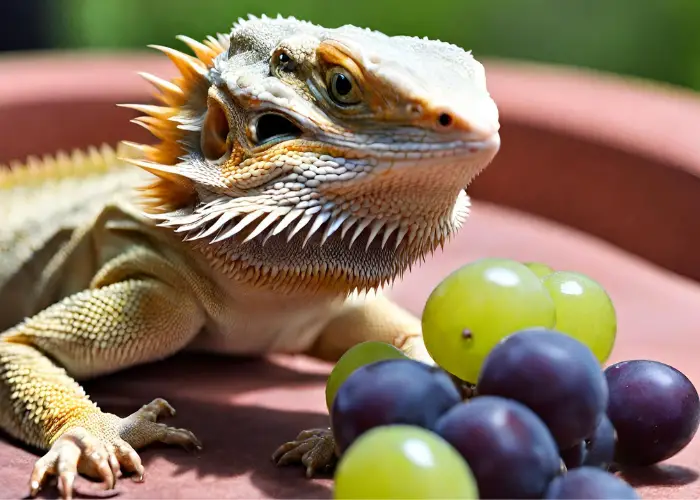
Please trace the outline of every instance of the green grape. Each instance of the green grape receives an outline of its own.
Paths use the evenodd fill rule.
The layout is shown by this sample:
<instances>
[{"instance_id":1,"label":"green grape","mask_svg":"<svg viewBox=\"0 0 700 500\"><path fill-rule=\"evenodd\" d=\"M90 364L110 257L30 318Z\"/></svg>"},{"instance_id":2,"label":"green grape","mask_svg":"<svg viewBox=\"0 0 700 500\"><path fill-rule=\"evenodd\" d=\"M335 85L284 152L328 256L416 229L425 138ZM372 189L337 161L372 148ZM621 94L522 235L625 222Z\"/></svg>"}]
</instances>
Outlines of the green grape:
<instances>
[{"instance_id":1,"label":"green grape","mask_svg":"<svg viewBox=\"0 0 700 500\"><path fill-rule=\"evenodd\" d=\"M478 488L471 470L465 461L456 450L438 435L421 427L399 424L371 429L358 438L344 453L337 467L335 475L334 499L427 499L440 498L463 499L479 499Z\"/></svg>"},{"instance_id":2,"label":"green grape","mask_svg":"<svg viewBox=\"0 0 700 500\"><path fill-rule=\"evenodd\" d=\"M545 264L536 262L529 262L523 264L528 268L541 279L555 272L553 269Z\"/></svg>"},{"instance_id":3,"label":"green grape","mask_svg":"<svg viewBox=\"0 0 700 500\"><path fill-rule=\"evenodd\" d=\"M522 263L506 259L482 259L466 265L455 271L447 277L433 290L425 306L422 317L423 334L426 347L433 360L441 367L466 382L476 383L483 361L496 344L510 334L523 329L536 327L551 328L555 322L555 308L552 298L538 277Z\"/></svg>"},{"instance_id":4,"label":"green grape","mask_svg":"<svg viewBox=\"0 0 700 500\"><path fill-rule=\"evenodd\" d=\"M377 341L367 341L358 344L347 350L340 358L335 365L328 378L326 386L326 401L328 410L331 410L336 393L343 382L359 367L383 360L390 359L403 359L408 357L401 350L390 344Z\"/></svg>"},{"instance_id":5,"label":"green grape","mask_svg":"<svg viewBox=\"0 0 700 500\"><path fill-rule=\"evenodd\" d=\"M543 281L544 286L548 289L555 305L556 311L556 323L554 328L575 338L589 347L598 360L603 364L607 361L613 348L616 336L617 328L616 312L611 299L603 287L593 279L580 273L559 271L547 276Z\"/></svg>"}]
</instances>

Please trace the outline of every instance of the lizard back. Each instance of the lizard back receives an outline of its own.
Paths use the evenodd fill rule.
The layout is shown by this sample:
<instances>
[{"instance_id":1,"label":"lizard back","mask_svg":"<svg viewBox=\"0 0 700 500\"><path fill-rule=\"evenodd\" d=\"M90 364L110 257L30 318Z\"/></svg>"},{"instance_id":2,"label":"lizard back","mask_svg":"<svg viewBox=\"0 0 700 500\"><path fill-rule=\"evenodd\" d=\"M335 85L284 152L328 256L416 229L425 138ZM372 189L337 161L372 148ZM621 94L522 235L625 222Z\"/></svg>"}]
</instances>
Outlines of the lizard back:
<instances>
[{"instance_id":1,"label":"lizard back","mask_svg":"<svg viewBox=\"0 0 700 500\"><path fill-rule=\"evenodd\" d=\"M25 164L0 167L0 296L3 300L0 312L0 330L10 327L22 309L22 305L48 263L70 239L75 230L96 217L107 203L125 198L148 179L148 174L119 160L117 150L106 146L39 159L30 157Z\"/></svg>"}]
</instances>

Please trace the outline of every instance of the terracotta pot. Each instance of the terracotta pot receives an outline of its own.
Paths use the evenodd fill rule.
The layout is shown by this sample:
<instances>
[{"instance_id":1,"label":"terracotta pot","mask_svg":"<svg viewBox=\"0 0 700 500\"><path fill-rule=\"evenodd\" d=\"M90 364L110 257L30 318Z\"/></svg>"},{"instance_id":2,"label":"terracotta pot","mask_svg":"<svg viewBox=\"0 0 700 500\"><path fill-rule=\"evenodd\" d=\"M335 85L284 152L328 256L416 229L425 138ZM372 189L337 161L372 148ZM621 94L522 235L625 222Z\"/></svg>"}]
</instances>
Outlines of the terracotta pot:
<instances>
[{"instance_id":1,"label":"terracotta pot","mask_svg":"<svg viewBox=\"0 0 700 500\"><path fill-rule=\"evenodd\" d=\"M472 186L475 207L469 223L438 259L434 258L396 285L393 296L418 315L430 290L447 273L466 261L485 255L549 262L556 269L575 269L595 277L609 289L619 314L619 339L613 359L654 358L673 365L700 382L700 368L695 360L699 347L700 266L696 257L700 244L700 98L696 95L655 85L565 69L487 61L491 89L501 109L503 148L497 159ZM208 497L329 497L329 479L306 481L298 468L276 470L267 459L276 445L295 436L299 429L325 425L323 387L328 367L299 358L275 358L269 364L212 359L187 355L89 383L89 391L105 409L125 415L155 396L166 397L180 410L175 425L192 428L206 444L201 458L171 449L147 449L142 454L150 475L142 485L121 481L122 498L170 495ZM22 56L0 60L0 163L120 139L149 140L147 134L128 121L134 114L115 103L148 101L150 89L135 73L142 69L165 77L174 73L165 57L137 54L71 54ZM627 476L646 498L699 497L695 481L700 464L699 440L662 466ZM35 455L6 441L0 441L0 488L11 497L22 496ZM91 489L83 481L78 488Z\"/></svg>"}]
</instances>

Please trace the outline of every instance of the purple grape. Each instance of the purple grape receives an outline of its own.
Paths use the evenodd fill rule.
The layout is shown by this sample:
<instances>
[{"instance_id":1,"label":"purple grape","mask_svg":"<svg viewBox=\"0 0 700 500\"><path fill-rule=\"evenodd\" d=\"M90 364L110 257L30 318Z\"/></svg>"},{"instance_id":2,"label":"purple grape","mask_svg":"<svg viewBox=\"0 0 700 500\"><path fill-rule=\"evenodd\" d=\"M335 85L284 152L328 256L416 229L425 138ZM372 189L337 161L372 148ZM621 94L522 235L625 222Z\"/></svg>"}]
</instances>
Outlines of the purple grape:
<instances>
[{"instance_id":1,"label":"purple grape","mask_svg":"<svg viewBox=\"0 0 700 500\"><path fill-rule=\"evenodd\" d=\"M592 436L568 449L560 451L560 455L568 470L584 466L592 466L607 470L614 459L615 445L615 431L609 419L604 415Z\"/></svg>"},{"instance_id":2,"label":"purple grape","mask_svg":"<svg viewBox=\"0 0 700 500\"><path fill-rule=\"evenodd\" d=\"M647 360L631 360L617 363L607 368L605 372L610 392L610 399L607 413L617 433L617 442L615 454L615 461L622 465L651 465L670 458L687 446L695 435L700 424L700 402L696 388L686 376L675 368L660 362Z\"/></svg>"},{"instance_id":3,"label":"purple grape","mask_svg":"<svg viewBox=\"0 0 700 500\"><path fill-rule=\"evenodd\" d=\"M547 489L544 498L553 500L578 499L601 500L636 500L640 498L634 488L618 477L598 468L585 466L573 470L554 479Z\"/></svg>"},{"instance_id":4,"label":"purple grape","mask_svg":"<svg viewBox=\"0 0 700 500\"><path fill-rule=\"evenodd\" d=\"M539 329L528 329L508 336L493 349L486 359L481 371L477 385L477 392L481 395L495 395L513 399L524 404L534 411L547 425L561 450L568 449L578 444L587 437L592 435L605 412L608 401L608 390L599 362L587 346L572 337L553 330Z\"/></svg>"},{"instance_id":5,"label":"purple grape","mask_svg":"<svg viewBox=\"0 0 700 500\"><path fill-rule=\"evenodd\" d=\"M435 431L454 447L464 458L472 470L477 482L480 498L540 498L550 482L560 471L560 460L556 445L549 431L541 419L525 406L515 401L493 396L478 396L470 401L453 407L438 420Z\"/></svg>"},{"instance_id":6,"label":"purple grape","mask_svg":"<svg viewBox=\"0 0 700 500\"><path fill-rule=\"evenodd\" d=\"M585 456L583 465L601 468L607 470L613 462L616 443L616 435L615 430L611 422L607 416L603 416L593 435L586 440L585 451Z\"/></svg>"},{"instance_id":7,"label":"purple grape","mask_svg":"<svg viewBox=\"0 0 700 500\"><path fill-rule=\"evenodd\" d=\"M441 369L411 359L389 359L362 366L353 372L337 390L331 413L332 430L338 449L342 452L348 448L352 442L367 430L383 425L400 424L416 425L431 430L440 416L461 401L459 393L451 378Z\"/></svg>"}]
</instances>

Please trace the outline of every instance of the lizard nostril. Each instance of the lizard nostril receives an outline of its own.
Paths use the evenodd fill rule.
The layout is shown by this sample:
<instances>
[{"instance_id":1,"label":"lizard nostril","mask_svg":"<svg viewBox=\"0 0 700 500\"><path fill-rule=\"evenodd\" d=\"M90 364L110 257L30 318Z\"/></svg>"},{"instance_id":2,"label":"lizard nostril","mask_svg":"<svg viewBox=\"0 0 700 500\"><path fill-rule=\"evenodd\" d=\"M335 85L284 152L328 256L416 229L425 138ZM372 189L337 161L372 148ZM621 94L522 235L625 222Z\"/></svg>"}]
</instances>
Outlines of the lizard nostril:
<instances>
[{"instance_id":1,"label":"lizard nostril","mask_svg":"<svg viewBox=\"0 0 700 500\"><path fill-rule=\"evenodd\" d=\"M416 103L412 103L408 105L407 110L408 108L408 113L414 117L418 118L422 115L423 111L423 109L421 105Z\"/></svg>"},{"instance_id":2,"label":"lizard nostril","mask_svg":"<svg viewBox=\"0 0 700 500\"><path fill-rule=\"evenodd\" d=\"M453 120L452 116L448 113L442 112L444 113L440 113L437 120L440 126L444 127L448 127L452 124Z\"/></svg>"}]
</instances>

